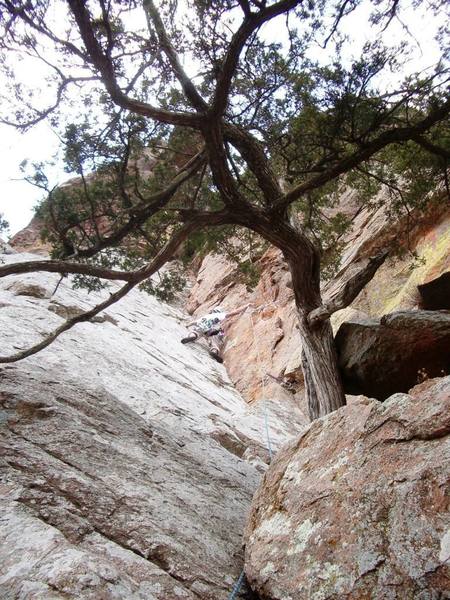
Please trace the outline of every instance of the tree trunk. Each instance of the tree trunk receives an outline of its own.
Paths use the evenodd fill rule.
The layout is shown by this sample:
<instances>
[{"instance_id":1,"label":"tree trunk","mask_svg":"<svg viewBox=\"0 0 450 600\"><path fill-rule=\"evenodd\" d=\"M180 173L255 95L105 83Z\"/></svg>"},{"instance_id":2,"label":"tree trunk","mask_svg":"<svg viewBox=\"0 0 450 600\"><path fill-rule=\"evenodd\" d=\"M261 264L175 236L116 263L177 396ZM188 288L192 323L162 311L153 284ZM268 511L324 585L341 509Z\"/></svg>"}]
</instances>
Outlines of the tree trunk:
<instances>
[{"instance_id":1,"label":"tree trunk","mask_svg":"<svg viewBox=\"0 0 450 600\"><path fill-rule=\"evenodd\" d=\"M335 410L346 404L345 396L337 362L337 357L331 325L328 319L312 325L308 321L308 315L322 304L320 292L319 263L318 253L312 252L309 262L305 261L304 253L294 259L287 257L292 279L293 288L298 314L299 328L302 344L302 362L310 419L314 420Z\"/></svg>"},{"instance_id":2,"label":"tree trunk","mask_svg":"<svg viewBox=\"0 0 450 600\"><path fill-rule=\"evenodd\" d=\"M345 405L345 396L341 379L337 364L337 358L331 326L327 319L320 327L313 329L300 327L300 333L302 341L302 369L304 374L310 420L321 417Z\"/></svg>"},{"instance_id":3,"label":"tree trunk","mask_svg":"<svg viewBox=\"0 0 450 600\"><path fill-rule=\"evenodd\" d=\"M237 215L236 222L257 232L281 250L286 260L290 270L298 315L298 324L302 342L302 367L304 374L310 416L312 420L325 415L345 405L345 396L338 367L333 335L329 319L322 320L312 325L308 320L310 313L322 306L320 290L320 252L310 239L285 215L278 215L274 218L267 218L262 212L245 213Z\"/></svg>"}]
</instances>

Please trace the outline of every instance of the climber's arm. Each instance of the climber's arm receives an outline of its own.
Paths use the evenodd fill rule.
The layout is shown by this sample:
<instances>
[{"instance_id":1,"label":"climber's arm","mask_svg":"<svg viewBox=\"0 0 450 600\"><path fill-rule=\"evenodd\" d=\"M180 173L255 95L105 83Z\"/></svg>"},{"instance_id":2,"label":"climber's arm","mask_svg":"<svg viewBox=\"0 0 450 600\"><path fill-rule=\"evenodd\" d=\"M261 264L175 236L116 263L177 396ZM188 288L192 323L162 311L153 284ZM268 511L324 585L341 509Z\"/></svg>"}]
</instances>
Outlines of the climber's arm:
<instances>
[{"instance_id":1,"label":"climber's arm","mask_svg":"<svg viewBox=\"0 0 450 600\"><path fill-rule=\"evenodd\" d=\"M227 318L229 318L237 315L243 312L249 307L252 305L249 303L246 304L230 312L227 312L226 317Z\"/></svg>"}]
</instances>

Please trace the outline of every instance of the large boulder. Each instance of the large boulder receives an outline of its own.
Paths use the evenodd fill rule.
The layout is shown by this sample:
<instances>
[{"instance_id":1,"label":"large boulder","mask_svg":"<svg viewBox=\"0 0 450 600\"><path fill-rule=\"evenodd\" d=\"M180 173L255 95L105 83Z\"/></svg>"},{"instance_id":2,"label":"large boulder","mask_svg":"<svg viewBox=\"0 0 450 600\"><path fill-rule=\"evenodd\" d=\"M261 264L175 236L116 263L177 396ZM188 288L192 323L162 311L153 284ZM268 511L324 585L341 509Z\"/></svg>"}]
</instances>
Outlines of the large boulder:
<instances>
[{"instance_id":1,"label":"large boulder","mask_svg":"<svg viewBox=\"0 0 450 600\"><path fill-rule=\"evenodd\" d=\"M117 305L112 306L93 323L83 323L66 333L42 352L19 363L0 366L0 598L7 600L113 600L213 600L226 597L243 566L241 535L252 496L268 460L263 412L258 406L249 407L232 386L222 365L217 364L199 344L182 345L184 314L143 293L133 292ZM30 275L0 279L0 296L2 355L7 355L36 342L71 317L91 307L109 292L89 294L71 288L66 278L58 287L59 275ZM273 448L300 430L301 416L294 406L276 407L269 400L265 403ZM24 290L39 287L43 294L18 293L19 281ZM4 259L11 262L34 257L15 254Z\"/></svg>"},{"instance_id":2,"label":"large boulder","mask_svg":"<svg viewBox=\"0 0 450 600\"><path fill-rule=\"evenodd\" d=\"M313 423L278 453L254 498L246 533L246 574L253 588L266 600L341 600L375 599L380 600L431 600L450 597L450 518L448 500L450 469L450 377L424 382L408 394L396 394L383 403L367 400L351 404Z\"/></svg>"},{"instance_id":3,"label":"large boulder","mask_svg":"<svg viewBox=\"0 0 450 600\"><path fill-rule=\"evenodd\" d=\"M335 337L339 358L339 363L346 392L350 394L361 394L383 400L394 393L404 392L425 379L446 375L450 373L450 312L442 311L425 311L398 311L384 316L380 319L362 319L356 318L342 324Z\"/></svg>"}]
</instances>

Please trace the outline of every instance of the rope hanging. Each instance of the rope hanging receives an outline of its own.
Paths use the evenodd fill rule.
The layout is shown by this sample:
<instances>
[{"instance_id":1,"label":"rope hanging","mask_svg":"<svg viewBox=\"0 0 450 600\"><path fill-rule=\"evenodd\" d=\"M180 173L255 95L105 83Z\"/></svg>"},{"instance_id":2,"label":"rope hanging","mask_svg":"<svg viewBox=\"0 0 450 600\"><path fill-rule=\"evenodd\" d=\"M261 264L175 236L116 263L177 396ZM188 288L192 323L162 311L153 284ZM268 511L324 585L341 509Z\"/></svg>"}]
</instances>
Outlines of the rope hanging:
<instances>
[{"instance_id":1,"label":"rope hanging","mask_svg":"<svg viewBox=\"0 0 450 600\"><path fill-rule=\"evenodd\" d=\"M268 415L266 394L265 377L262 370L262 363L260 351L258 342L256 338L255 331L255 326L252 313L249 314L252 327L253 341L255 345L257 353L258 367L260 377L261 381L262 393L262 403L264 415L264 419L266 439L267 446L269 454L269 459L272 460L273 456L272 448L269 429L268 419Z\"/></svg>"},{"instance_id":2,"label":"rope hanging","mask_svg":"<svg viewBox=\"0 0 450 600\"><path fill-rule=\"evenodd\" d=\"M262 361L258 343L256 339L254 322L252 313L249 314L252 327L253 342L254 342L257 352L258 368L261 381L262 392L263 394L262 400L264 415L265 433L270 462L272 461L273 455L272 446L271 444L266 397L265 377L262 371ZM240 575L228 597L228 600L235 600L242 586L245 576L244 570L243 569Z\"/></svg>"},{"instance_id":3,"label":"rope hanging","mask_svg":"<svg viewBox=\"0 0 450 600\"><path fill-rule=\"evenodd\" d=\"M240 575L233 588L228 597L228 600L235 600L236 597L239 592L241 587L244 580L245 574L243 569Z\"/></svg>"}]
</instances>

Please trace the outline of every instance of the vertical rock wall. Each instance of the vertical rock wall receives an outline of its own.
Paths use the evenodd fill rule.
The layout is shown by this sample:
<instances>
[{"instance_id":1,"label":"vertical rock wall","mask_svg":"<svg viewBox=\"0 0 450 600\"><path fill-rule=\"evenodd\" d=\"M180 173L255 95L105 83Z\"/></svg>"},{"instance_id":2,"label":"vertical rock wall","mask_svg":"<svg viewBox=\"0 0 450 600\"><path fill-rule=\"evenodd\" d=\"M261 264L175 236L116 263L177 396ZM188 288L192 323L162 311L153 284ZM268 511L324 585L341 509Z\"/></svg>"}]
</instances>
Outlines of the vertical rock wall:
<instances>
[{"instance_id":1,"label":"vertical rock wall","mask_svg":"<svg viewBox=\"0 0 450 600\"><path fill-rule=\"evenodd\" d=\"M213 306L219 304L231 309L250 301L257 306L261 305L265 308L251 317L248 312L234 319L227 336L225 364L233 382L247 400L252 402L265 396L283 403L294 401L306 415L307 411L304 401L303 382L300 364L301 350L289 273L279 251L271 247L259 261L262 273L261 279L254 290L248 291L243 283L238 283L234 267L221 256L211 254L205 258L200 268L187 305L188 311L195 315L205 313ZM450 269L450 210L443 204L437 204L417 223L410 236L410 248L416 252L418 259L408 252L403 258L388 259L350 307L332 315L332 324L335 332L341 323L355 316L377 317L394 310L416 308L420 302L417 285L430 280ZM386 246L396 236L403 238L402 225L393 229L387 216L382 208L373 213L358 208L354 192L343 196L340 209L353 219L353 229L347 237L338 275L333 283L324 285L323 296L333 295L358 268L360 263Z\"/></svg>"}]
</instances>

